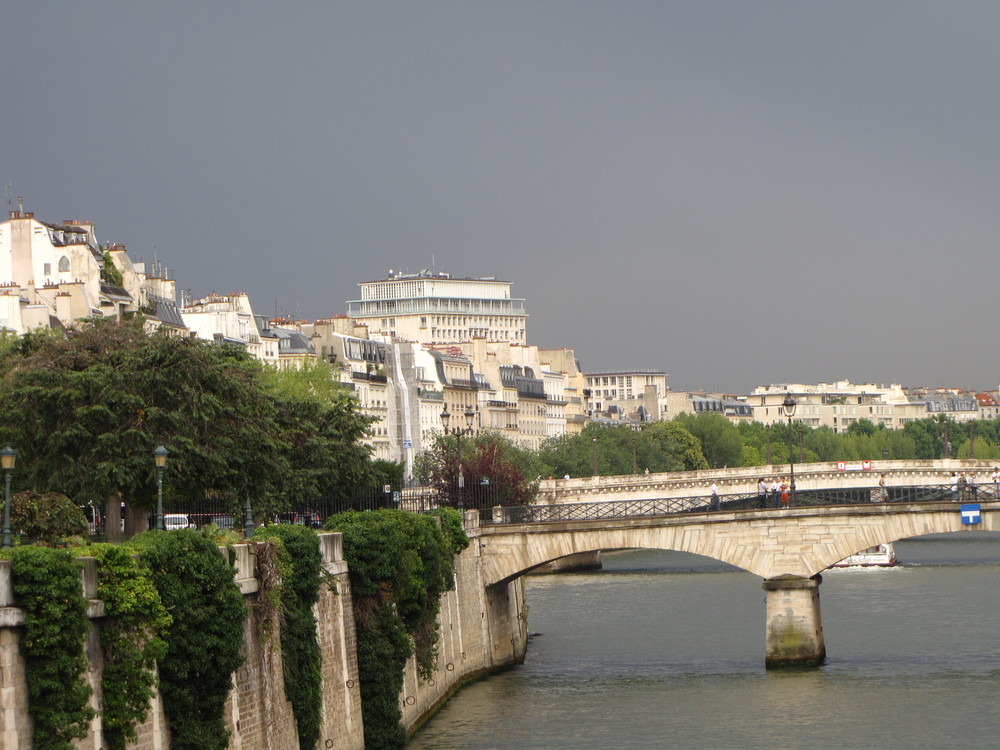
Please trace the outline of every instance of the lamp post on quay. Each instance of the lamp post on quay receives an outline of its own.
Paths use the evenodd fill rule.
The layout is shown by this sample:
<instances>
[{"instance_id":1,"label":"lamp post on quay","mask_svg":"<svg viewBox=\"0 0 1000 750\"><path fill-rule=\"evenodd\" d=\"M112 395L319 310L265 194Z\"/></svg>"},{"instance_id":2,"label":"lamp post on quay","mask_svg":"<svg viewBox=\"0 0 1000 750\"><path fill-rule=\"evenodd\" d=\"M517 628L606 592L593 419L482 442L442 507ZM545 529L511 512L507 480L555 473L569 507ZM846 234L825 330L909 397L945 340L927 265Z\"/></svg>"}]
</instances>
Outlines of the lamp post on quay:
<instances>
[{"instance_id":1,"label":"lamp post on quay","mask_svg":"<svg viewBox=\"0 0 1000 750\"><path fill-rule=\"evenodd\" d=\"M789 432L790 432L789 445L790 483L790 506L794 506L796 489L794 473L794 447L792 429L792 418L796 410L797 404L796 400L790 393L786 393L782 406L783 411L788 420Z\"/></svg>"},{"instance_id":2,"label":"lamp post on quay","mask_svg":"<svg viewBox=\"0 0 1000 750\"><path fill-rule=\"evenodd\" d=\"M457 427L451 428L449 426L451 416L445 403L444 410L440 416L445 433L456 437L457 466L458 470L457 479L457 500L456 504L459 509L464 509L464 475L462 465L461 440L463 436L474 434L473 425L476 413L469 406L464 413L466 428Z\"/></svg>"},{"instance_id":3,"label":"lamp post on quay","mask_svg":"<svg viewBox=\"0 0 1000 750\"><path fill-rule=\"evenodd\" d=\"M3 519L3 532L2 547L11 547L11 521L10 517L11 513L11 496L10 492L11 482L11 478L15 465L17 453L8 442L4 449L0 450L0 467L3 471L5 476L5 499Z\"/></svg>"},{"instance_id":4,"label":"lamp post on quay","mask_svg":"<svg viewBox=\"0 0 1000 750\"><path fill-rule=\"evenodd\" d=\"M156 529L160 531L165 531L163 512L162 499L163 475L167 460L168 452L166 448L161 443L153 452L154 462L157 472L157 500L156 523Z\"/></svg>"}]
</instances>

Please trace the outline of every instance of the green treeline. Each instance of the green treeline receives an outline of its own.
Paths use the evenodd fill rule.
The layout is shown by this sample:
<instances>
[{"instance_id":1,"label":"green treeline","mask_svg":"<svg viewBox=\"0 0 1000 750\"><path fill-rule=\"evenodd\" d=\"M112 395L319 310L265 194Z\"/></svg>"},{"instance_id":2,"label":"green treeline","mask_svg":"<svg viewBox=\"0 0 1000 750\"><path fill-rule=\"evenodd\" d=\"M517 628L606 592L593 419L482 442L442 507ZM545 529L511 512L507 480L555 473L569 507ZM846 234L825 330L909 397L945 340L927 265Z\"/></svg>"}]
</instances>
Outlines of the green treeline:
<instances>
[{"instance_id":1,"label":"green treeline","mask_svg":"<svg viewBox=\"0 0 1000 750\"><path fill-rule=\"evenodd\" d=\"M770 463L788 463L790 454L796 463L892 459L909 460L970 457L970 449L977 459L991 460L1000 459L1000 420L983 420L961 424L943 417L914 420L899 430L888 429L863 419L853 423L843 434L826 427L812 429L793 423L791 428L784 422L766 426L757 422L734 424L720 414L704 412L697 415L683 414L671 421L647 423L635 428L625 425L605 426L591 423L578 435L559 437L546 442L538 453L537 473L543 475L581 477L595 474L610 475L651 472L764 465Z\"/></svg>"}]
</instances>

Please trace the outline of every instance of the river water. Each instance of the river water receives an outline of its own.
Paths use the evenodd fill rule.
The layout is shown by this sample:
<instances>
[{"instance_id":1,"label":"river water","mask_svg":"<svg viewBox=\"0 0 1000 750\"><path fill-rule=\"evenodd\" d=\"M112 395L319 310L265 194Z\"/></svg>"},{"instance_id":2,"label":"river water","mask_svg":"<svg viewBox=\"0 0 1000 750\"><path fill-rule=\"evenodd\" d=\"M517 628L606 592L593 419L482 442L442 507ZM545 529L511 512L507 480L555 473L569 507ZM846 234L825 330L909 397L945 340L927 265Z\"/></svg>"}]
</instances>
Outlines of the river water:
<instances>
[{"instance_id":1,"label":"river water","mask_svg":"<svg viewBox=\"0 0 1000 750\"><path fill-rule=\"evenodd\" d=\"M764 594L758 577L712 560L682 553L641 551L605 553L603 571L529 577L526 589L530 638L525 664L464 688L410 742L407 750L577 750L584 748L983 748L1000 746L1000 534L973 532L900 541L895 546L901 565L892 569L844 569L825 572L819 594L827 651L826 665L815 670L770 672L764 669Z\"/></svg>"}]
</instances>

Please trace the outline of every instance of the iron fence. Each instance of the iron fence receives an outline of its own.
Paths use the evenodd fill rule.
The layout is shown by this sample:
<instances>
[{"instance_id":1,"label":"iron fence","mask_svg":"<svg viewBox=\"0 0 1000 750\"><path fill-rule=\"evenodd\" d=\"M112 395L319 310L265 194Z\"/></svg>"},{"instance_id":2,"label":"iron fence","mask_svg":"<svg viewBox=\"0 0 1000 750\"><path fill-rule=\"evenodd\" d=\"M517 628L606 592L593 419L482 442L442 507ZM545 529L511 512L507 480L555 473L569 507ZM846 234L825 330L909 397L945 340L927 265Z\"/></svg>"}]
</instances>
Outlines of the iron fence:
<instances>
[{"instance_id":1,"label":"iron fence","mask_svg":"<svg viewBox=\"0 0 1000 750\"><path fill-rule=\"evenodd\" d=\"M483 508L480 513L481 524L487 525L621 519L637 517L668 516L689 513L708 513L772 509L784 507L776 494L759 495L755 493L720 495L716 505L705 495L683 498L645 499L504 507ZM797 490L791 507L809 507L952 501L961 502L991 502L1000 499L997 489L992 485L971 486L963 492L952 493L950 487L915 485L889 487L884 499L877 488L864 488Z\"/></svg>"},{"instance_id":2,"label":"iron fence","mask_svg":"<svg viewBox=\"0 0 1000 750\"><path fill-rule=\"evenodd\" d=\"M330 496L309 504L289 502L285 509L264 520L256 510L254 522L291 523L321 528L330 516L347 511L362 512L390 508L414 512L425 512L443 507L478 511L483 525L603 520L683 514L761 510L783 507L777 494L738 493L721 495L713 508L712 498L703 495L690 497L603 501L546 505L510 505L508 493L500 486L477 484L461 487L385 485L360 489L346 496ZM961 493L952 493L949 486L933 485L894 486L886 488L884 501L876 488L816 489L796 491L792 507L860 505L878 502L907 503L951 501L970 502L988 502L1000 499L996 485L967 486ZM199 528L212 523L221 529L241 531L247 523L244 510L224 501L202 500L194 501L164 500L164 515L169 528ZM92 539L105 538L104 518L88 506ZM155 512L147 515L147 528L156 528ZM123 519L129 510L123 507Z\"/></svg>"}]
</instances>

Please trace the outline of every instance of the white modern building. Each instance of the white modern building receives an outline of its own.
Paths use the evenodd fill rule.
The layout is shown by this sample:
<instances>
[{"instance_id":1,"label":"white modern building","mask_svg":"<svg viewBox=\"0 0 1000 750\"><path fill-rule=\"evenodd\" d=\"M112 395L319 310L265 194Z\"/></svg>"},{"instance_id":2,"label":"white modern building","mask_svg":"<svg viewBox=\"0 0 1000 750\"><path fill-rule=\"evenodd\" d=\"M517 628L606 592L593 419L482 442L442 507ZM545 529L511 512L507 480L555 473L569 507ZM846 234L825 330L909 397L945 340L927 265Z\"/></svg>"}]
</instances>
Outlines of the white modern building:
<instances>
[{"instance_id":1,"label":"white modern building","mask_svg":"<svg viewBox=\"0 0 1000 750\"><path fill-rule=\"evenodd\" d=\"M523 299L514 298L511 293L512 283L491 277L477 278L455 278L447 273L432 273L425 270L415 274L390 273L387 279L360 283L361 299L348 301L350 318L368 326L371 336L433 344L467 342L475 339L522 344L526 343L526 314Z\"/></svg>"}]
</instances>

